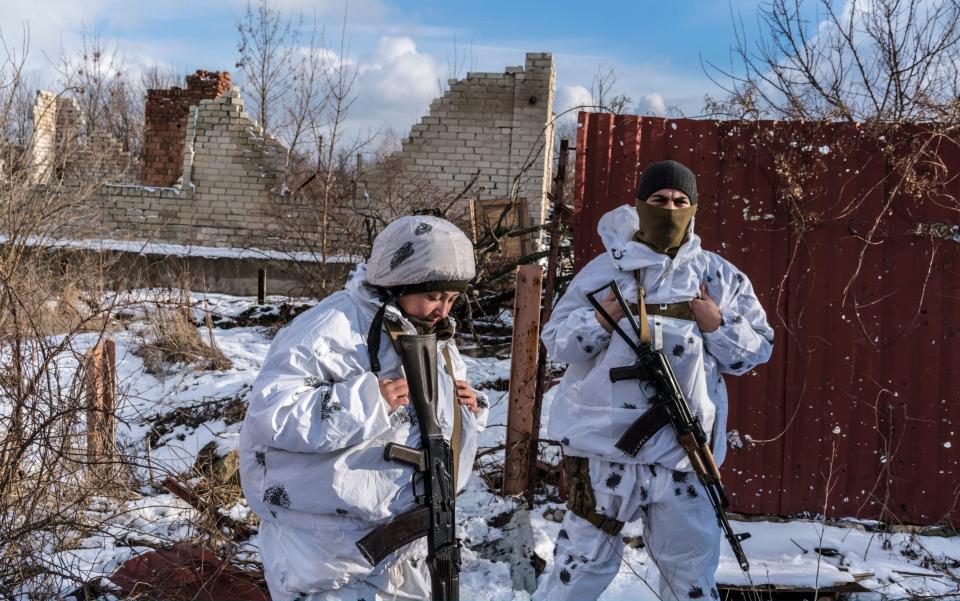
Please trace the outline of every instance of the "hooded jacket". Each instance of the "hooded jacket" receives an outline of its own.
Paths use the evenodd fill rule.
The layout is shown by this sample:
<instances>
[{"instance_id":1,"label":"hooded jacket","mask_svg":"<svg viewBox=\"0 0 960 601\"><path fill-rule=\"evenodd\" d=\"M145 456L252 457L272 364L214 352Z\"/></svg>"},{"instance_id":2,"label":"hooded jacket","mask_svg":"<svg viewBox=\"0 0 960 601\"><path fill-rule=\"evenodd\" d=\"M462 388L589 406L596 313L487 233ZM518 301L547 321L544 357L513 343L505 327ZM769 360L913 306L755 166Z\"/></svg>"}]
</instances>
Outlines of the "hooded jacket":
<instances>
[{"instance_id":1,"label":"hooded jacket","mask_svg":"<svg viewBox=\"0 0 960 601\"><path fill-rule=\"evenodd\" d=\"M379 351L380 373L372 373L365 339L374 316L383 303L377 289L365 284L365 265L360 265L343 291L333 294L295 319L278 333L255 381L240 436L240 462L243 490L250 506L261 518L261 531L265 570L274 597L295 593L334 590L360 580L380 583L381 588L408 595L430 585L423 572L405 577L418 585L411 591L403 576L386 572L399 559L425 555L425 545L415 542L372 568L361 555L354 544L376 526L414 508L413 468L383 459L384 447L389 441L420 448L420 431L411 405L391 412L379 389L379 378L402 378L400 358L385 334ZM466 367L452 339L438 342L439 421L448 439L453 431L453 410L463 415L458 488L462 490L469 476L486 416L485 408L477 415L454 403L454 384L443 359L443 348L449 348L456 379L466 380ZM383 318L401 325L405 333L416 334L416 330L394 305L387 305Z\"/></svg>"},{"instance_id":2,"label":"hooded jacket","mask_svg":"<svg viewBox=\"0 0 960 601\"><path fill-rule=\"evenodd\" d=\"M548 434L563 445L565 453L622 463L659 464L677 471L691 471L691 465L669 426L654 435L634 458L613 446L629 425L651 406L642 384L637 379L610 383L609 368L630 365L636 360L632 350L617 336L608 334L599 323L585 294L616 279L628 302L637 302L636 270L640 271L647 304L671 303L696 299L702 283L719 307L723 321L716 331L704 334L693 320L647 315L654 346L664 352L669 359L692 412L698 417L710 440L717 464L723 461L726 451L727 394L722 374L742 375L770 358L774 333L747 277L728 261L702 248L691 221L688 238L672 259L633 239L640 225L636 208L626 204L602 216L597 229L606 250L577 273L543 330L542 339L552 359L569 364L550 409ZM623 320L620 326L629 333L629 325Z\"/></svg>"}]
</instances>

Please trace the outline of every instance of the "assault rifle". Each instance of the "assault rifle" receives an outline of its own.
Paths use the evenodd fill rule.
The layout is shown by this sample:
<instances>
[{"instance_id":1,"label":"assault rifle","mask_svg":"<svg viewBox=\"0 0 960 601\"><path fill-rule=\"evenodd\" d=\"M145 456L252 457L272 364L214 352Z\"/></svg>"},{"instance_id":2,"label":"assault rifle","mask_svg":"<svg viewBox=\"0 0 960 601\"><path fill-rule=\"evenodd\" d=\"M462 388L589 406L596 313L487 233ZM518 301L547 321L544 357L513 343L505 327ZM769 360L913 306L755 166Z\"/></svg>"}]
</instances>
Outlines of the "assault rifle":
<instances>
[{"instance_id":1,"label":"assault rifle","mask_svg":"<svg viewBox=\"0 0 960 601\"><path fill-rule=\"evenodd\" d=\"M647 441L664 427L670 425L674 429L679 443L686 453L693 469L706 491L720 526L743 571L749 571L749 564L740 543L750 537L749 533L734 533L725 513L729 503L721 482L721 477L699 418L691 413L669 361L665 355L652 347L625 300L616 280L587 294L587 299L612 329L637 354L634 365L610 369L611 382L632 379L639 380L652 388L652 395L648 395L652 406L630 425L615 445L620 450L635 457ZM635 335L636 341L625 333L595 297L608 288L612 290ZM638 306L643 307L643 293L638 299ZM645 320L645 311L640 314Z\"/></svg>"},{"instance_id":2,"label":"assault rifle","mask_svg":"<svg viewBox=\"0 0 960 601\"><path fill-rule=\"evenodd\" d=\"M422 449L416 449L395 443L387 443L384 452L385 459L402 463L412 467L422 476L424 494L418 495L416 508L376 528L357 543L358 548L371 565L376 565L399 548L426 535L428 546L427 565L432 578L432 601L459 601L460 542L455 535L455 496L453 476L453 456L450 444L444 437L437 417L438 389L437 377L436 334L423 335L401 335L396 338L409 389L409 397L414 408L421 433Z\"/></svg>"}]
</instances>

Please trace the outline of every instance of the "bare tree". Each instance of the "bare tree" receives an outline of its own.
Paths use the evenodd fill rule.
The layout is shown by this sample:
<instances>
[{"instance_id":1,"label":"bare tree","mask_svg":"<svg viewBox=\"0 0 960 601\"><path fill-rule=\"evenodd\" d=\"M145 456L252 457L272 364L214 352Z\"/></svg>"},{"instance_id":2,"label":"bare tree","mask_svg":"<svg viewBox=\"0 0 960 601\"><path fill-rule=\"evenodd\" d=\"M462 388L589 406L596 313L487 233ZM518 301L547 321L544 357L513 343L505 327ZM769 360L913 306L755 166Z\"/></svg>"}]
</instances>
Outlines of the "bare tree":
<instances>
[{"instance_id":1,"label":"bare tree","mask_svg":"<svg viewBox=\"0 0 960 601\"><path fill-rule=\"evenodd\" d=\"M122 88L125 84L120 81L123 76L123 64L117 47L108 47L97 32L89 33L84 29L79 49L73 50L61 49L57 67L60 77L59 85L77 99L84 117L86 130L91 133L101 128L109 129L111 95L116 93L118 87Z\"/></svg>"},{"instance_id":2,"label":"bare tree","mask_svg":"<svg viewBox=\"0 0 960 601\"><path fill-rule=\"evenodd\" d=\"M320 121L330 99L331 93L324 85L327 81L327 71L332 68L330 54L324 45L322 30L315 21L310 33L309 44L303 49L301 58L294 70L291 93L284 106L285 123L281 136L288 149L286 161L287 166L288 182L291 182L290 175L297 172L292 168L294 159L298 154L306 158L316 155L319 161L319 153L316 123Z\"/></svg>"},{"instance_id":3,"label":"bare tree","mask_svg":"<svg viewBox=\"0 0 960 601\"><path fill-rule=\"evenodd\" d=\"M741 24L735 22L737 44L733 51L736 69L724 70L709 64L730 99L726 106L712 105L713 109L736 117L895 123L953 120L957 112L958 83L957 66L960 62L960 4L952 0L850 0L840 12L831 0L770 0L759 11L763 37L751 45Z\"/></svg>"},{"instance_id":4,"label":"bare tree","mask_svg":"<svg viewBox=\"0 0 960 601\"><path fill-rule=\"evenodd\" d=\"M164 66L154 61L154 63L144 68L140 77L140 88L144 91L155 89L167 89L176 86L181 86L185 78L185 72L182 68L176 67Z\"/></svg>"},{"instance_id":5,"label":"bare tree","mask_svg":"<svg viewBox=\"0 0 960 601\"><path fill-rule=\"evenodd\" d=\"M612 65L601 64L598 68L592 79L590 91L594 104L600 106L602 111L618 114L623 113L634 102L633 98L623 93L619 93L615 91L621 76Z\"/></svg>"},{"instance_id":6,"label":"bare tree","mask_svg":"<svg viewBox=\"0 0 960 601\"><path fill-rule=\"evenodd\" d=\"M144 125L143 98L145 91L141 79L132 78L118 46L108 46L97 32L89 33L84 30L79 48L72 50L61 48L56 68L59 74L58 86L63 90L62 96L76 100L80 115L76 137L87 137L95 135L113 138L120 142L122 148L136 158L140 156Z\"/></svg>"},{"instance_id":7,"label":"bare tree","mask_svg":"<svg viewBox=\"0 0 960 601\"><path fill-rule=\"evenodd\" d=\"M248 2L244 16L235 24L239 35L237 50L239 56L236 66L243 74L248 87L253 91L252 104L259 123L266 131L271 131L272 119L290 92L298 62L295 57L296 47L299 41L302 18L295 20L284 17L278 8L272 6L270 0L257 0L255 5Z\"/></svg>"},{"instance_id":8,"label":"bare tree","mask_svg":"<svg viewBox=\"0 0 960 601\"><path fill-rule=\"evenodd\" d=\"M25 24L23 28L23 37L20 45L11 44L0 29L0 45L3 55L0 67L0 81L6 82L0 90L0 135L5 141L0 172L4 172L22 167L16 163L23 158L22 150L29 143L32 129L30 113L34 98L35 80L29 79L24 70L29 49L29 26Z\"/></svg>"},{"instance_id":9,"label":"bare tree","mask_svg":"<svg viewBox=\"0 0 960 601\"><path fill-rule=\"evenodd\" d=\"M446 76L444 80L438 80L438 91L441 96L448 88L448 81L451 79L461 79L461 74L465 71L469 72L474 69L475 60L472 40L470 41L467 51L463 53L458 44L458 40L456 35L454 35L451 50L446 51Z\"/></svg>"},{"instance_id":10,"label":"bare tree","mask_svg":"<svg viewBox=\"0 0 960 601\"><path fill-rule=\"evenodd\" d=\"M105 286L112 259L99 254L82 257L57 250L49 241L81 231L91 219L83 207L109 178L95 153L85 152L72 136L55 137L30 123L32 117L50 122L61 105L76 106L67 89L57 94L37 95L22 74L30 44L11 48L4 43L0 61L0 147L4 163L0 180L0 437L0 598L60 596L62 567L50 558L80 526L91 496L124 482L118 463L96 474L88 467L84 446L84 417L89 407L83 386L83 356L89 344L101 338L115 306ZM113 78L100 68L110 61L89 53L83 71L70 71L72 85L90 83L78 97L92 109L93 120L107 127L108 85ZM24 102L29 94L37 104Z\"/></svg>"},{"instance_id":11,"label":"bare tree","mask_svg":"<svg viewBox=\"0 0 960 601\"><path fill-rule=\"evenodd\" d=\"M338 151L344 156L350 156L370 140L362 142L358 139L350 148L342 148L342 129L347 116L357 97L354 88L359 71L356 65L350 64L347 59L346 34L347 14L345 9L340 35L339 48L335 61L331 68L324 71L324 80L329 99L324 124L317 124L315 128L316 139L323 141L323 137L319 130L324 126L327 140L326 150L320 143L318 147L318 163L322 168L323 172L320 213L321 259L325 262L330 253L329 242L329 227L334 207L331 201L335 174L334 161ZM320 282L325 283L326 279L325 274Z\"/></svg>"}]
</instances>

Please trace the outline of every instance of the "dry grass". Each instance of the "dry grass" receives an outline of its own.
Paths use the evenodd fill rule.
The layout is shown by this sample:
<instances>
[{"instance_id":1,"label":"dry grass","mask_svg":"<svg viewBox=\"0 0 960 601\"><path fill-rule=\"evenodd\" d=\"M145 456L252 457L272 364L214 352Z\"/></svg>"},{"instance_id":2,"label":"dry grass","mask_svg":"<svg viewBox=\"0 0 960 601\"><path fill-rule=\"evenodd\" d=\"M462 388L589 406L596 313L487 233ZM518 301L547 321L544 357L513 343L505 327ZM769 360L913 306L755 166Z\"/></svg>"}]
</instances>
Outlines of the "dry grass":
<instances>
[{"instance_id":1,"label":"dry grass","mask_svg":"<svg viewBox=\"0 0 960 601\"><path fill-rule=\"evenodd\" d=\"M151 320L149 342L145 342L136 353L143 358L145 370L152 375L163 375L169 365L181 363L192 364L198 369L205 370L222 371L231 368L231 362L216 344L211 328L208 323L209 341L204 339L197 328L188 317L182 308L160 308Z\"/></svg>"},{"instance_id":2,"label":"dry grass","mask_svg":"<svg viewBox=\"0 0 960 601\"><path fill-rule=\"evenodd\" d=\"M0 339L6 340L29 331L29 336L54 336L66 334L73 335L84 332L104 332L116 325L110 323L109 312L99 305L103 299L103 290L94 279L104 270L104 262L92 264L73 256L68 259L77 262L65 267L59 266L60 256L45 256L37 253L17 265L16 273L8 274L12 285L5 290L9 296L0 313Z\"/></svg>"}]
</instances>

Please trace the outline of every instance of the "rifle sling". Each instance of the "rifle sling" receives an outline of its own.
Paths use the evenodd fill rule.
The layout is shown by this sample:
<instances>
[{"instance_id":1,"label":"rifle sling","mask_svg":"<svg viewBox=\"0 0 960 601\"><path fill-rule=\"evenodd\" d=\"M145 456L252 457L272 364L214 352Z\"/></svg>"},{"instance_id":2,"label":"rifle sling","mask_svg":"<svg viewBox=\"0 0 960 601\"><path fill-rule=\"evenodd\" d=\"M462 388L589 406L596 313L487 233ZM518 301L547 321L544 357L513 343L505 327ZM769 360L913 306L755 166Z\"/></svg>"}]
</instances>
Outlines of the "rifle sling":
<instances>
[{"instance_id":1,"label":"rifle sling","mask_svg":"<svg viewBox=\"0 0 960 601\"><path fill-rule=\"evenodd\" d=\"M430 530L430 507L423 505L398 516L374 529L360 540L356 544L365 558L374 566L378 564L385 558L400 548L422 537L427 536Z\"/></svg>"},{"instance_id":2,"label":"rifle sling","mask_svg":"<svg viewBox=\"0 0 960 601\"><path fill-rule=\"evenodd\" d=\"M460 406L457 391L457 386L454 368L449 350L449 345L444 345L443 354L446 366L453 383L453 395L454 401L453 405L454 423L451 439L452 455L454 459L453 472L453 476L454 488L453 495L455 498L458 487L458 476L460 460L460 450L462 438L462 410Z\"/></svg>"},{"instance_id":3,"label":"rifle sling","mask_svg":"<svg viewBox=\"0 0 960 601\"><path fill-rule=\"evenodd\" d=\"M462 416L457 395L456 378L452 360L448 345L444 345L443 351L442 351L446 367L452 381L453 388L454 412L454 425L450 443L454 460L453 472L454 492L455 497L458 486L458 475L460 460L460 453L462 437ZM396 323L389 320L383 320L389 334L391 341L396 349L397 339L403 333L402 328Z\"/></svg>"},{"instance_id":4,"label":"rifle sling","mask_svg":"<svg viewBox=\"0 0 960 601\"><path fill-rule=\"evenodd\" d=\"M683 301L681 302L662 304L645 304L645 310L647 314L691 321L696 321L691 306L690 301ZM631 303L629 306L632 312L636 314L640 311L638 305Z\"/></svg>"},{"instance_id":5,"label":"rifle sling","mask_svg":"<svg viewBox=\"0 0 960 601\"><path fill-rule=\"evenodd\" d=\"M647 318L647 314L645 302L645 289L642 284L642 279L640 270L635 270L634 272L638 290L637 295L637 302L636 311L633 306L629 307L632 312L636 312L640 328L640 343L649 345L652 341Z\"/></svg>"},{"instance_id":6,"label":"rifle sling","mask_svg":"<svg viewBox=\"0 0 960 601\"><path fill-rule=\"evenodd\" d=\"M632 303L628 306L634 314L638 315L642 331L641 341L650 342L648 326L645 326L646 315L656 315L691 321L696 321L690 301L682 301L673 303L657 304L645 304L645 290L643 286L640 270L634 270L638 291L637 304Z\"/></svg>"}]
</instances>

